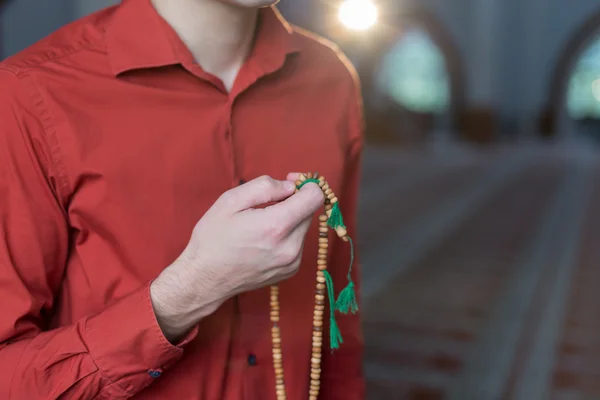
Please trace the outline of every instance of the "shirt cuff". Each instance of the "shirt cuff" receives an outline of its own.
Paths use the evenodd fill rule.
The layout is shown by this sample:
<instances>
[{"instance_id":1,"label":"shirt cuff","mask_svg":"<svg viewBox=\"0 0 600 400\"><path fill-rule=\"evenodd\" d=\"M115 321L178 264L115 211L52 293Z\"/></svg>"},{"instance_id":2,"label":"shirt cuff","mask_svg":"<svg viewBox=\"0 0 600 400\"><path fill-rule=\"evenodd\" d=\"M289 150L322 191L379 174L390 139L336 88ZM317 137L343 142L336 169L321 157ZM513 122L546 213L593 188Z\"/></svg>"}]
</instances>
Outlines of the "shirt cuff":
<instances>
[{"instance_id":1,"label":"shirt cuff","mask_svg":"<svg viewBox=\"0 0 600 400\"><path fill-rule=\"evenodd\" d=\"M176 345L171 344L164 335L156 319L150 296L150 285L148 284L115 303L99 314L89 318L82 324L82 337L88 348L91 356L107 381L107 386L114 390L118 387L124 394L133 394L148 386L166 370L176 363L183 356L183 347L197 336L198 329L197 325Z\"/></svg>"}]
</instances>

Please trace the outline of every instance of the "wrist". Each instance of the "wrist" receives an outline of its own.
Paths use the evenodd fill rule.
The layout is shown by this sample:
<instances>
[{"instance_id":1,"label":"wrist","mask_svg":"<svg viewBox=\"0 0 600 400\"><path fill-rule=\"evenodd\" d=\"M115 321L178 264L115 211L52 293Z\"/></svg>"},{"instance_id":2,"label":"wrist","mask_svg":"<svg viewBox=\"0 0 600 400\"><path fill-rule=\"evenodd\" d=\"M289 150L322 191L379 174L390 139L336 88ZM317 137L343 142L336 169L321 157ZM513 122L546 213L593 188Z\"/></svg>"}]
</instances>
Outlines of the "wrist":
<instances>
[{"instance_id":1,"label":"wrist","mask_svg":"<svg viewBox=\"0 0 600 400\"><path fill-rule=\"evenodd\" d=\"M202 319L213 313L224 301L218 295L214 295L210 285L206 282L196 283L197 280L187 276L191 269L181 261L177 261L162 272L150 285L150 295L156 318L163 333L170 342L175 342L186 334L195 325Z\"/></svg>"}]
</instances>

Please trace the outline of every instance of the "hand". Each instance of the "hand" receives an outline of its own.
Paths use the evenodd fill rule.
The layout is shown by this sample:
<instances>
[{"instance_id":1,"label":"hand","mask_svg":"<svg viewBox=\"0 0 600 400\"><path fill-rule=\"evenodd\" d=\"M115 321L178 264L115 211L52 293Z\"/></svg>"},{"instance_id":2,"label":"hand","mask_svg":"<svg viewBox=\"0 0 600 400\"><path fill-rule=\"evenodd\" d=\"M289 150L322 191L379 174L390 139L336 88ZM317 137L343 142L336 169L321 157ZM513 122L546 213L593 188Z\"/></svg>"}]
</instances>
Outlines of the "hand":
<instances>
[{"instance_id":1,"label":"hand","mask_svg":"<svg viewBox=\"0 0 600 400\"><path fill-rule=\"evenodd\" d=\"M261 177L226 192L220 197L195 226L190 242L176 262L163 271L151 285L151 295L159 323L168 339L174 341L200 320L213 312L227 299L240 293L260 288L291 277L296 273L300 264L304 240L314 213L323 205L324 197L319 187L312 182L306 185L294 196L296 174L290 174L284 182L267 177ZM271 202L276 203L261 209L257 207Z\"/></svg>"}]
</instances>

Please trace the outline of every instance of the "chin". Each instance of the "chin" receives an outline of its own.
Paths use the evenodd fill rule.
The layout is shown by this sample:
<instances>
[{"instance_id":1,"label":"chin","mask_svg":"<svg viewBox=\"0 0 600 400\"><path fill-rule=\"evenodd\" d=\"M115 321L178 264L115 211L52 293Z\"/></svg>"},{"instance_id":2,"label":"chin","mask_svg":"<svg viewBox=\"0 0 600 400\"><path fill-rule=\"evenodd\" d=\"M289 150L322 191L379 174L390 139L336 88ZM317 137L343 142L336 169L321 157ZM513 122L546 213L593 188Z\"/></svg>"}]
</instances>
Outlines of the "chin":
<instances>
[{"instance_id":1,"label":"chin","mask_svg":"<svg viewBox=\"0 0 600 400\"><path fill-rule=\"evenodd\" d=\"M260 8L273 6L279 2L279 0L220 0L226 3L236 6L248 8Z\"/></svg>"}]
</instances>

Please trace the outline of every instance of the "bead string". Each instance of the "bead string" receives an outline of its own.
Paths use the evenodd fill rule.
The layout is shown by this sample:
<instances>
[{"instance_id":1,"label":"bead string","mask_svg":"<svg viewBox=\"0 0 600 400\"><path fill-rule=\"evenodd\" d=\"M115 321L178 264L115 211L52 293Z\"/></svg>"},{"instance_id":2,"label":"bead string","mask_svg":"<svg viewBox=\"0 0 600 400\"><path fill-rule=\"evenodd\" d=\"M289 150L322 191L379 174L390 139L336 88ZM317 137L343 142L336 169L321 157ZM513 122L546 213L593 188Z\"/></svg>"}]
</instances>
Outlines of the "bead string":
<instances>
[{"instance_id":1,"label":"bead string","mask_svg":"<svg viewBox=\"0 0 600 400\"><path fill-rule=\"evenodd\" d=\"M329 297L330 311L329 327L330 335L330 346L331 350L337 349L343 340L335 319L335 311L337 310L345 314L349 312L355 313L358 309L354 292L354 286L351 275L354 252L352 240L347 234L347 230L344 225L337 198L323 176L310 173L301 174L296 182L296 192L304 185L310 182L315 183L320 187L325 196L325 213L319 216L319 230L317 264L315 300L313 319L312 342L309 400L317 400L320 388L321 363L323 342L325 303L325 296ZM348 274L348 285L340 293L338 300L334 302L334 291L332 278L327 269L327 262L329 242L328 228L333 228L341 239L351 244L351 262ZM279 324L280 317L279 294L279 289L278 285L271 285L270 314L272 325L272 348L277 400L287 400L287 395L285 387L281 341L281 334Z\"/></svg>"}]
</instances>

